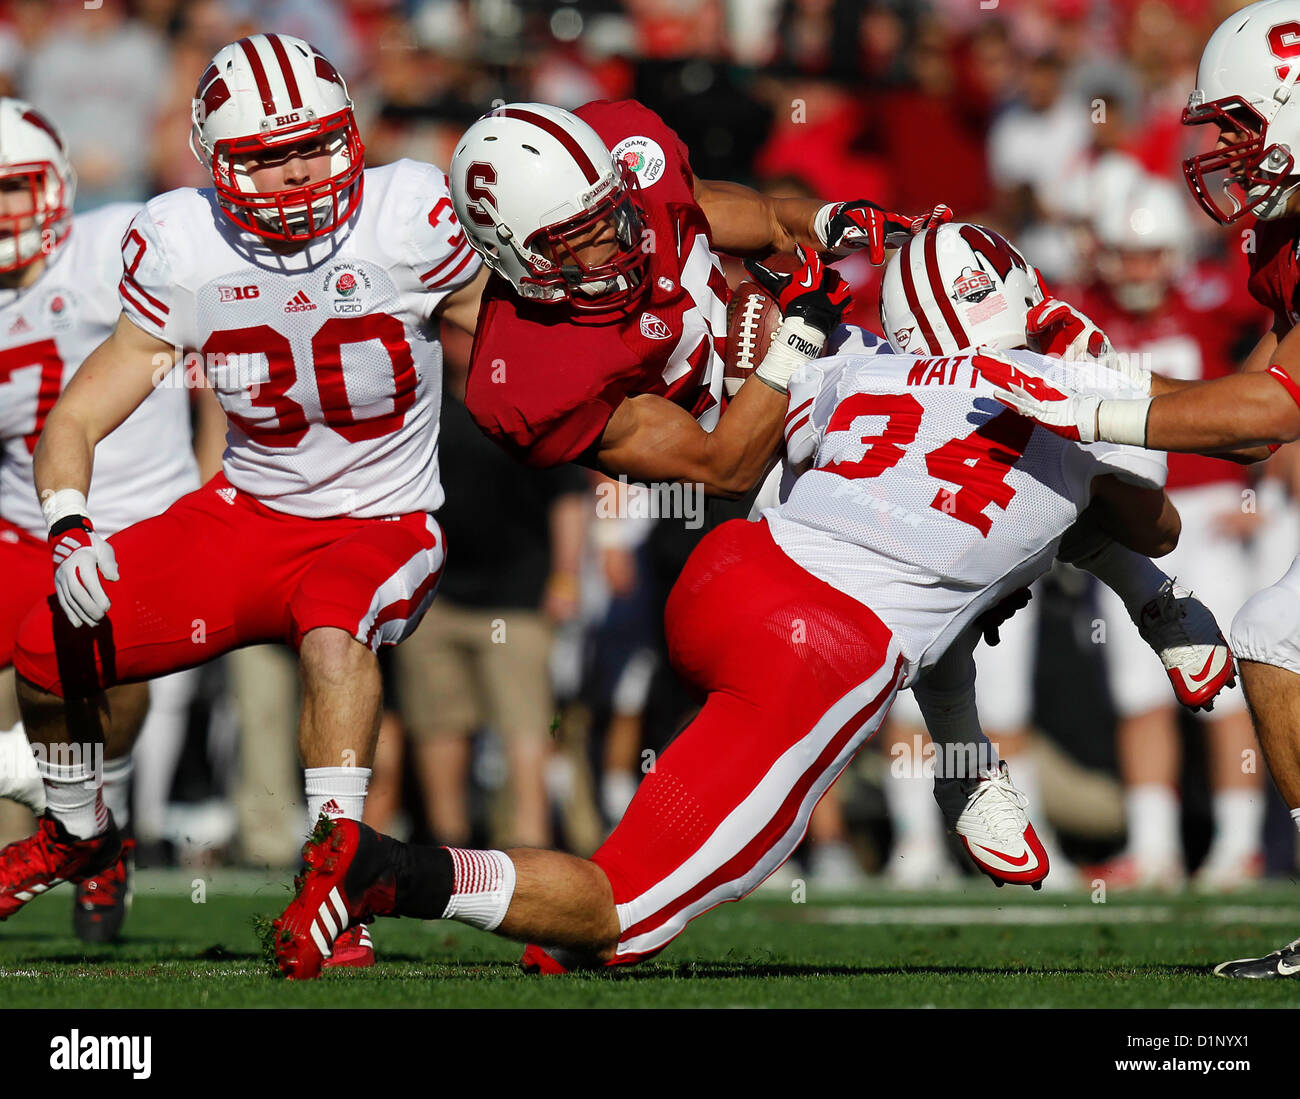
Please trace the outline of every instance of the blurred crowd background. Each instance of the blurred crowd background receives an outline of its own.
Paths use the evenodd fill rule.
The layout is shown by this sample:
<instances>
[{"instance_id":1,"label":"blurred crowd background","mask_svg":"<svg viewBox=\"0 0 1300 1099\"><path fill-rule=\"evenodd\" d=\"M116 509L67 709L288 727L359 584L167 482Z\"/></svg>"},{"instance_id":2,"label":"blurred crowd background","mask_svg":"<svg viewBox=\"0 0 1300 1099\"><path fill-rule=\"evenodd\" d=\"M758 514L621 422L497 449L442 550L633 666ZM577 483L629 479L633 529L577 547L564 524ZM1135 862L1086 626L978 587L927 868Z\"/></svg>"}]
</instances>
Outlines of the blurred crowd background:
<instances>
[{"instance_id":1,"label":"blurred crowd background","mask_svg":"<svg viewBox=\"0 0 1300 1099\"><path fill-rule=\"evenodd\" d=\"M961 219L994 225L1020 246L1058 292L1084 295L1136 347L1159 341L1156 368L1209 376L1232 369L1267 323L1244 295L1246 234L1220 230L1189 203L1179 164L1203 139L1178 123L1203 41L1236 3L1210 0L223 0L0 0L0 91L30 99L63 129L79 176L79 209L210 182L187 148L193 87L214 51L243 34L271 29L308 38L347 76L372 166L406 156L446 165L460 132L496 101L537 100L572 108L592 99L636 97L658 111L688 144L697 175L745 182L773 193L868 199L912 214L946 201ZM670 521L597 515L594 476L572 468L539 476L514 466L477 433L460 403L468 346L449 339L443 451L449 562L442 589L422 630L387 661L388 703L367 817L391 833L452 843L557 844L586 854L600 842L692 706L663 660L661 614L668 587L698 534ZM1052 823L1061 884L1095 881L1182 887L1190 877L1212 889L1295 869L1294 832L1258 761L1239 693L1205 723L1174 712L1158 663L1141 665L1154 694L1123 686L1127 658L1115 638L1134 629L1078 572L1059 566L1010 630L1006 646L981 657L981 711L1041 820ZM136 826L143 861L289 863L304 830L294 752L296 673L288 651L250 650L163 684L137 755ZM925 736L903 706L890 732L857 760L819 812L794 872L827 889L878 874L899 886L930 887L960 874L921 772ZM1260 472L1213 463L1180 474L1196 550L1215 544L1217 556L1185 567L1225 628L1244 595L1277 579L1300 546L1287 449ZM1141 240L1105 231L1105 215L1155 179L1160 232ZM855 288L856 321L876 329L879 271L852 259L841 266Z\"/></svg>"}]
</instances>

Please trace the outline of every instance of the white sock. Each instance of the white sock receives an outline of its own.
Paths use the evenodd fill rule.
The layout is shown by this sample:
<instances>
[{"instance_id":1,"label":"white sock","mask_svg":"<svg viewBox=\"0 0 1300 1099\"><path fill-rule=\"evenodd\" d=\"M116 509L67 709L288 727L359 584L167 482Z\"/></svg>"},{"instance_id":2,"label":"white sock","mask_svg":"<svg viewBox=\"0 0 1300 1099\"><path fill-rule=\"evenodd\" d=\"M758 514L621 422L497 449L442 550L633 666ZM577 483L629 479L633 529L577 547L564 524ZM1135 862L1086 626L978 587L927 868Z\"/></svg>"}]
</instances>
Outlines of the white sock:
<instances>
[{"instance_id":1,"label":"white sock","mask_svg":"<svg viewBox=\"0 0 1300 1099\"><path fill-rule=\"evenodd\" d=\"M1214 824L1213 853L1223 856L1245 856L1258 851L1261 845L1264 808L1264 798L1259 791L1246 788L1231 788L1215 793L1212 798L1212 813Z\"/></svg>"},{"instance_id":2,"label":"white sock","mask_svg":"<svg viewBox=\"0 0 1300 1099\"><path fill-rule=\"evenodd\" d=\"M932 792L932 779L924 774L890 775L883 781L882 790L892 826L898 842L943 845L945 826Z\"/></svg>"},{"instance_id":3,"label":"white sock","mask_svg":"<svg viewBox=\"0 0 1300 1099\"><path fill-rule=\"evenodd\" d=\"M0 731L0 795L14 800L26 806L38 815L46 810L46 799L45 790L32 748L27 738L21 721L8 730Z\"/></svg>"},{"instance_id":4,"label":"white sock","mask_svg":"<svg viewBox=\"0 0 1300 1099\"><path fill-rule=\"evenodd\" d=\"M132 755L128 754L119 758L105 761L103 767L102 797L106 807L112 814L118 829L125 829L130 822L130 786L133 769Z\"/></svg>"},{"instance_id":5,"label":"white sock","mask_svg":"<svg viewBox=\"0 0 1300 1099\"><path fill-rule=\"evenodd\" d=\"M68 765L53 763L39 758L37 764L46 788L48 811L74 838L89 839L102 833L107 829L109 814L102 797L101 787L93 768L84 762Z\"/></svg>"},{"instance_id":6,"label":"white sock","mask_svg":"<svg viewBox=\"0 0 1300 1099\"><path fill-rule=\"evenodd\" d=\"M504 852L495 850L471 850L446 847L452 858L454 870L452 893L442 918L454 919L487 931L494 931L506 916L516 883L516 872L511 860Z\"/></svg>"},{"instance_id":7,"label":"white sock","mask_svg":"<svg viewBox=\"0 0 1300 1099\"><path fill-rule=\"evenodd\" d=\"M1300 808L1290 810L1290 815L1299 832L1300 830Z\"/></svg>"},{"instance_id":8,"label":"white sock","mask_svg":"<svg viewBox=\"0 0 1300 1099\"><path fill-rule=\"evenodd\" d=\"M636 792L638 784L637 777L632 772L620 770L610 770L605 772L601 784L601 807L607 819L612 823L617 823L622 817Z\"/></svg>"},{"instance_id":9,"label":"white sock","mask_svg":"<svg viewBox=\"0 0 1300 1099\"><path fill-rule=\"evenodd\" d=\"M305 794L308 813L309 827L313 827L322 812L331 817L358 820L362 818L371 768L355 767L309 767L305 771Z\"/></svg>"},{"instance_id":10,"label":"white sock","mask_svg":"<svg viewBox=\"0 0 1300 1099\"><path fill-rule=\"evenodd\" d=\"M1127 847L1130 853L1140 857L1163 859L1177 856L1180 849L1180 801L1174 789L1162 783L1150 783L1127 788L1124 797L1129 838Z\"/></svg>"},{"instance_id":11,"label":"white sock","mask_svg":"<svg viewBox=\"0 0 1300 1099\"><path fill-rule=\"evenodd\" d=\"M1170 577L1149 559L1108 539L1100 548L1072 562L1078 567L1089 572L1119 596L1133 621L1139 621L1142 609L1158 592L1162 584Z\"/></svg>"}]
</instances>

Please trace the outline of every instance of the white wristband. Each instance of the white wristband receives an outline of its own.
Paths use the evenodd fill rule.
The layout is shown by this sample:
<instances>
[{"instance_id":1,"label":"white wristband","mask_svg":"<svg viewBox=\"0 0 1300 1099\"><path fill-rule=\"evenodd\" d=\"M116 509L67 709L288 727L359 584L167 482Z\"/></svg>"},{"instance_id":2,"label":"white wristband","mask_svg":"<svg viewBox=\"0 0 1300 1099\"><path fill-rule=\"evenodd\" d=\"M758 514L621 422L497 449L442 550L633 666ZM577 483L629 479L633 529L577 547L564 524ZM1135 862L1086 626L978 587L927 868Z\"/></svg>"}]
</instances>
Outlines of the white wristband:
<instances>
[{"instance_id":1,"label":"white wristband","mask_svg":"<svg viewBox=\"0 0 1300 1099\"><path fill-rule=\"evenodd\" d=\"M796 370L820 355L827 338L825 334L799 317L789 317L784 320L771 342L769 350L754 372L761 379L781 391L787 391L790 379Z\"/></svg>"},{"instance_id":2,"label":"white wristband","mask_svg":"<svg viewBox=\"0 0 1300 1099\"><path fill-rule=\"evenodd\" d=\"M41 506L48 530L61 520L71 515L88 515L85 495L80 490L69 489L47 490L41 494Z\"/></svg>"},{"instance_id":3,"label":"white wristband","mask_svg":"<svg viewBox=\"0 0 1300 1099\"><path fill-rule=\"evenodd\" d=\"M1146 447L1146 430L1151 398L1136 399L1102 400L1097 407L1097 440L1141 447Z\"/></svg>"}]
</instances>

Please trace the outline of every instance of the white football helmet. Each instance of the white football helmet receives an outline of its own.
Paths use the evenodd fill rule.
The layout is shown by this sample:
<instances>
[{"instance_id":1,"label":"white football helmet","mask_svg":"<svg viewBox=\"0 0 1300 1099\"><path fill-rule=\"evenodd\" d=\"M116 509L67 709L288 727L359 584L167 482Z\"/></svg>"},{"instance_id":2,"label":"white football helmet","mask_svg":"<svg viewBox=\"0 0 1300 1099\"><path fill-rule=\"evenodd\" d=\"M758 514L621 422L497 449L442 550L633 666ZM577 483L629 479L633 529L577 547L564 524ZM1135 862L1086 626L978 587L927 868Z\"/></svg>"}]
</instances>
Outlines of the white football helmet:
<instances>
[{"instance_id":1,"label":"white football helmet","mask_svg":"<svg viewBox=\"0 0 1300 1099\"><path fill-rule=\"evenodd\" d=\"M286 35L258 33L221 48L201 77L192 106L191 149L212 175L220 205L238 226L269 240L300 242L327 234L348 220L360 201L363 183L364 151L346 84L330 61L306 41ZM283 148L317 140L325 144L331 157L330 178L302 186L262 192L255 187L249 173L261 160L274 159Z\"/></svg>"},{"instance_id":2,"label":"white football helmet","mask_svg":"<svg viewBox=\"0 0 1300 1099\"><path fill-rule=\"evenodd\" d=\"M880 315L885 336L896 352L929 356L950 355L979 346L1007 350L1026 346L1026 312L1045 297L1040 274L1014 246L993 230L977 225L954 222L916 234L893 255L885 270L881 293Z\"/></svg>"},{"instance_id":3,"label":"white football helmet","mask_svg":"<svg viewBox=\"0 0 1300 1099\"><path fill-rule=\"evenodd\" d=\"M71 227L76 178L60 136L51 123L28 103L18 99L0 97L0 189L27 193L29 202L20 202L23 211L0 215L0 272L9 272L26 267L42 256L51 254L66 238Z\"/></svg>"},{"instance_id":4,"label":"white football helmet","mask_svg":"<svg viewBox=\"0 0 1300 1099\"><path fill-rule=\"evenodd\" d=\"M1300 75L1300 0L1263 0L1239 10L1217 28L1205 46L1198 66L1197 85L1181 118L1185 125L1213 124L1222 131L1218 147L1184 160L1184 173L1192 193L1208 214L1223 225L1249 214L1267 220L1282 217L1300 181L1295 160L1300 151L1300 94L1295 87Z\"/></svg>"},{"instance_id":5,"label":"white football helmet","mask_svg":"<svg viewBox=\"0 0 1300 1099\"><path fill-rule=\"evenodd\" d=\"M505 277L522 297L539 302L568 302L575 311L591 313L625 309L642 294L649 255L642 247L643 212L636 175L625 162L615 162L605 143L591 127L571 113L547 104L517 103L498 108L476 121L461 139L452 158L449 174L453 206L470 242L490 268ZM614 229L613 253L597 262L584 262L579 253L585 240L608 220Z\"/></svg>"},{"instance_id":6,"label":"white football helmet","mask_svg":"<svg viewBox=\"0 0 1300 1099\"><path fill-rule=\"evenodd\" d=\"M1160 305L1169 289L1184 271L1192 253L1193 232L1183 193L1174 185L1164 180L1150 176L1137 179L1118 200L1104 205L1094 219L1093 228L1097 241L1096 265L1098 273L1122 307L1133 312L1149 312Z\"/></svg>"}]
</instances>

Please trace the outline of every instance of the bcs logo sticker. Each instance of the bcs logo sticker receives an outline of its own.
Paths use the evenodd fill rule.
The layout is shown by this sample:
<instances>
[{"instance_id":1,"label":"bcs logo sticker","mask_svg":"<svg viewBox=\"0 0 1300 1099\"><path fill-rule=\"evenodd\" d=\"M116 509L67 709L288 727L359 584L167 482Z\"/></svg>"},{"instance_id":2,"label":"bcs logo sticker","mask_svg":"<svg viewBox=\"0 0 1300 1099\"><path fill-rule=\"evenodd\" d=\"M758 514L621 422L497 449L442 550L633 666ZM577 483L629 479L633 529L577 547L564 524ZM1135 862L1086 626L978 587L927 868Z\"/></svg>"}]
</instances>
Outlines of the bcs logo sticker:
<instances>
[{"instance_id":1,"label":"bcs logo sticker","mask_svg":"<svg viewBox=\"0 0 1300 1099\"><path fill-rule=\"evenodd\" d=\"M984 271L965 267L954 281L952 297L956 300L974 303L980 301L994 290L993 282Z\"/></svg>"},{"instance_id":2,"label":"bcs logo sticker","mask_svg":"<svg viewBox=\"0 0 1300 1099\"><path fill-rule=\"evenodd\" d=\"M633 136L620 141L612 151L613 159L624 164L626 168L635 173L641 186L647 187L655 183L663 174L666 162L662 147L653 139L643 136Z\"/></svg>"}]
</instances>

